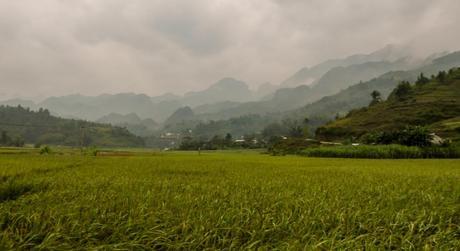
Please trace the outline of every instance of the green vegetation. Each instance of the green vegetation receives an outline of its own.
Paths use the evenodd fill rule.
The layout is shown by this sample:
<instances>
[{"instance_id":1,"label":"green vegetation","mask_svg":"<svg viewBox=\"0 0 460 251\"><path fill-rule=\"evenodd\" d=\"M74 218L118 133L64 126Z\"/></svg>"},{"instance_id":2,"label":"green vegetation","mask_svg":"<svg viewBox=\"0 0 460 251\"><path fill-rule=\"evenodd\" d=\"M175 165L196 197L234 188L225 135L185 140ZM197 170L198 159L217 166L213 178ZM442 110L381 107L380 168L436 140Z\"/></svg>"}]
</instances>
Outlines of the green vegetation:
<instances>
[{"instance_id":1,"label":"green vegetation","mask_svg":"<svg viewBox=\"0 0 460 251\"><path fill-rule=\"evenodd\" d=\"M0 146L9 146L20 147L24 146L24 140L21 138L23 137L15 137L14 139L10 137L6 131L2 131L1 133L0 140Z\"/></svg>"},{"instance_id":2,"label":"green vegetation","mask_svg":"<svg viewBox=\"0 0 460 251\"><path fill-rule=\"evenodd\" d=\"M240 149L260 149L266 147L266 143L257 136L259 135L246 135L241 139L237 141L233 139L232 135L228 133L224 138L218 135L215 136L209 140L199 139L194 139L191 137L185 137L182 141L179 147L179 150L209 150Z\"/></svg>"},{"instance_id":3,"label":"green vegetation","mask_svg":"<svg viewBox=\"0 0 460 251\"><path fill-rule=\"evenodd\" d=\"M424 249L453 250L459 247L460 221L460 171L457 160L373 160L309 158L292 156L276 157L246 152L230 153L162 153L142 152L124 156L115 152L103 157L72 155L55 155L62 149L57 149L51 155L40 155L32 148L29 154L16 154L10 150L1 149L0 164L0 249L84 250L88 249L107 250L179 249L188 250L219 249L280 249L291 250L314 249L328 250L335 249Z\"/></svg>"},{"instance_id":4,"label":"green vegetation","mask_svg":"<svg viewBox=\"0 0 460 251\"><path fill-rule=\"evenodd\" d=\"M425 158L460 158L460 149L453 147L422 147L398 145L381 145L371 146L364 145L360 146L340 146L314 147L304 148L299 154L303 156L314 157L352 158L383 159L408 159L412 158L416 159Z\"/></svg>"},{"instance_id":5,"label":"green vegetation","mask_svg":"<svg viewBox=\"0 0 460 251\"><path fill-rule=\"evenodd\" d=\"M46 154L51 154L52 152L51 148L49 146L45 146L40 149L40 153L41 155Z\"/></svg>"},{"instance_id":6,"label":"green vegetation","mask_svg":"<svg viewBox=\"0 0 460 251\"><path fill-rule=\"evenodd\" d=\"M333 140L352 138L357 139L370 132L390 132L404 129L407 125L434 126L439 130L435 131L442 136L454 136L453 139L457 138L454 131L450 130L445 133L441 130L443 126L437 123L460 116L460 69L452 69L447 73L442 71L435 76L434 75L428 83L423 75L419 76L417 84L412 85L407 82L400 83L397 87L390 95L386 101L376 103L369 107L351 111L346 117L337 120L318 129L317 136L322 139Z\"/></svg>"},{"instance_id":7,"label":"green vegetation","mask_svg":"<svg viewBox=\"0 0 460 251\"><path fill-rule=\"evenodd\" d=\"M303 138L277 138L274 140L272 140L272 142L269 146L267 150L272 155L278 155L297 154L301 153L304 149L312 147L319 147L320 144L321 143L315 140L310 140Z\"/></svg>"},{"instance_id":8,"label":"green vegetation","mask_svg":"<svg viewBox=\"0 0 460 251\"><path fill-rule=\"evenodd\" d=\"M309 128L310 123L317 121L306 118L301 121L290 119L285 119L279 122L275 122L268 116L249 115L227 120L215 121L210 121L206 123L200 123L192 130L182 133L183 137L179 149L182 150L191 150L204 149L209 150L239 148L251 148L249 149L264 148L277 143L286 136L295 139L304 138L309 136L311 132ZM243 134L248 131L255 131L259 133L247 134ZM269 123L265 128L260 127Z\"/></svg>"},{"instance_id":9,"label":"green vegetation","mask_svg":"<svg viewBox=\"0 0 460 251\"><path fill-rule=\"evenodd\" d=\"M432 145L433 135L429 131L427 127L419 126L408 126L401 130L394 131L388 132L371 132L366 134L361 137L361 141L367 144L381 144L379 145L397 144L407 146L411 146L426 147Z\"/></svg>"},{"instance_id":10,"label":"green vegetation","mask_svg":"<svg viewBox=\"0 0 460 251\"><path fill-rule=\"evenodd\" d=\"M27 108L18 107L0 106L0 131L2 131L2 135L0 139L0 145L9 146L21 146L25 143L38 145L45 144L71 146L87 146L91 145L106 146L143 146L144 142L141 138L135 136L123 128L79 120L64 119L52 116L48 110L44 109L40 109L37 111L33 111Z\"/></svg>"}]
</instances>

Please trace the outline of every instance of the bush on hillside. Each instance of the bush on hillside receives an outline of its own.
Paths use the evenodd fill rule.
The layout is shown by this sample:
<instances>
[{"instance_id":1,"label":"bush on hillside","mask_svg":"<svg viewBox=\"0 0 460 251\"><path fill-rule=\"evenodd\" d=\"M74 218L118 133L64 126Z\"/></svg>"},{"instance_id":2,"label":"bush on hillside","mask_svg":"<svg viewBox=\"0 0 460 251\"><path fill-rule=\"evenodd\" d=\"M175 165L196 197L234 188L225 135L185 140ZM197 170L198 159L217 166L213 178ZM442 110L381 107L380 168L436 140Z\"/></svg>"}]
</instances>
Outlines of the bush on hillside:
<instances>
[{"instance_id":1,"label":"bush on hillside","mask_svg":"<svg viewBox=\"0 0 460 251\"><path fill-rule=\"evenodd\" d=\"M393 91L390 95L390 97L393 97L399 100L403 100L408 98L410 95L412 91L412 88L410 83L406 81L402 81Z\"/></svg>"},{"instance_id":2,"label":"bush on hillside","mask_svg":"<svg viewBox=\"0 0 460 251\"><path fill-rule=\"evenodd\" d=\"M407 127L403 130L398 133L398 143L402 145L409 146L416 146L423 147L430 146L431 144L432 136L426 127L420 126L416 126L410 127L411 126Z\"/></svg>"},{"instance_id":3,"label":"bush on hillside","mask_svg":"<svg viewBox=\"0 0 460 251\"><path fill-rule=\"evenodd\" d=\"M426 77L425 77L423 73L421 73L418 77L415 83L417 86L421 86L426 84L430 82L430 79Z\"/></svg>"}]
</instances>

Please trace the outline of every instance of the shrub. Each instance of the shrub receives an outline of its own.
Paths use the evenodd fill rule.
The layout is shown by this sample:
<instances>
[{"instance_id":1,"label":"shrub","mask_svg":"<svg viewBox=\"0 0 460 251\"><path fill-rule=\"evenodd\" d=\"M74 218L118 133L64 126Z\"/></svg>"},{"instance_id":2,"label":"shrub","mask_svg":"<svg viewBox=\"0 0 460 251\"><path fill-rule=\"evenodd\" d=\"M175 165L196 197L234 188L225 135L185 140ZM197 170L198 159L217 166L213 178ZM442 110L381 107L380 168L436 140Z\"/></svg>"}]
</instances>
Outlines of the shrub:
<instances>
[{"instance_id":1,"label":"shrub","mask_svg":"<svg viewBox=\"0 0 460 251\"><path fill-rule=\"evenodd\" d=\"M99 151L97 148L98 147L93 146L92 147L84 148L81 149L81 154L84 155L93 156L97 156Z\"/></svg>"},{"instance_id":2,"label":"shrub","mask_svg":"<svg viewBox=\"0 0 460 251\"><path fill-rule=\"evenodd\" d=\"M440 71L436 77L437 80L441 83L445 83L447 77L447 73L444 71Z\"/></svg>"},{"instance_id":3,"label":"shrub","mask_svg":"<svg viewBox=\"0 0 460 251\"><path fill-rule=\"evenodd\" d=\"M431 145L432 136L429 131L427 127L421 126L407 126L405 129L397 131L387 132L374 132L368 133L364 135L360 138L360 141L366 144L381 144L385 145L390 144L398 144L406 146L413 146L426 147Z\"/></svg>"},{"instance_id":4,"label":"shrub","mask_svg":"<svg viewBox=\"0 0 460 251\"><path fill-rule=\"evenodd\" d=\"M418 86L424 85L430 82L430 79L426 77L425 77L423 73L421 73L417 79L416 84Z\"/></svg>"},{"instance_id":5,"label":"shrub","mask_svg":"<svg viewBox=\"0 0 460 251\"><path fill-rule=\"evenodd\" d=\"M275 144L273 146L269 147L268 151L273 155L277 155L296 154L300 153L304 148L315 146L319 146L319 142L318 141L310 140L299 138L290 138L286 139L282 139L280 140Z\"/></svg>"},{"instance_id":6,"label":"shrub","mask_svg":"<svg viewBox=\"0 0 460 251\"><path fill-rule=\"evenodd\" d=\"M49 146L45 146L40 149L40 154L42 155L47 154L51 154L52 152L51 148Z\"/></svg>"},{"instance_id":7,"label":"shrub","mask_svg":"<svg viewBox=\"0 0 460 251\"><path fill-rule=\"evenodd\" d=\"M23 138L21 137L17 137L11 142L10 146L19 147L23 147L25 143Z\"/></svg>"},{"instance_id":8,"label":"shrub","mask_svg":"<svg viewBox=\"0 0 460 251\"><path fill-rule=\"evenodd\" d=\"M412 88L410 83L405 81L403 81L396 87L390 95L390 97L393 97L399 100L403 100L409 97L412 91Z\"/></svg>"},{"instance_id":9,"label":"shrub","mask_svg":"<svg viewBox=\"0 0 460 251\"><path fill-rule=\"evenodd\" d=\"M15 137L14 139L10 137L6 131L2 131L0 138L0 146L8 146L19 147L23 147L25 143L23 138L19 136Z\"/></svg>"}]
</instances>

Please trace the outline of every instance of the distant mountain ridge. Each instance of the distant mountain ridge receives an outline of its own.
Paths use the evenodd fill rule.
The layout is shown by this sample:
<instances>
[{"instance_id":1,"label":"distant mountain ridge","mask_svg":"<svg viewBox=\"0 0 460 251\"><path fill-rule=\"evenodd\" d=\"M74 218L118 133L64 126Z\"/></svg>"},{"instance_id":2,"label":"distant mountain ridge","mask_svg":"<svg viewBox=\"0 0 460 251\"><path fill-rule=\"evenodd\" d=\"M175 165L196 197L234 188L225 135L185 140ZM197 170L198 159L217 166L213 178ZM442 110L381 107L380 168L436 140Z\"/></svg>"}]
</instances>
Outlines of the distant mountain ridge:
<instances>
[{"instance_id":1,"label":"distant mountain ridge","mask_svg":"<svg viewBox=\"0 0 460 251\"><path fill-rule=\"evenodd\" d=\"M135 124L139 124L143 121L142 120L136 113L131 113L124 115L123 115L116 113L111 113L98 119L97 122L101 123L114 124L123 124L127 123L128 124L130 123Z\"/></svg>"},{"instance_id":2,"label":"distant mountain ridge","mask_svg":"<svg viewBox=\"0 0 460 251\"><path fill-rule=\"evenodd\" d=\"M177 111L176 111L166 120L164 124L167 125L172 125L185 122L190 120L194 120L195 119L195 115L191 108L187 106L179 108Z\"/></svg>"},{"instance_id":3,"label":"distant mountain ridge","mask_svg":"<svg viewBox=\"0 0 460 251\"><path fill-rule=\"evenodd\" d=\"M306 67L302 68L290 77L281 83L279 87L295 87L301 85L309 85L313 83L329 71L337 67L346 67L351 65L362 64L368 62L376 62L380 61L391 62L405 58L410 56L410 55L405 48L401 48L394 45L386 45L384 48L368 54L357 54L341 59L336 59L328 60L324 62L314 66L310 68Z\"/></svg>"},{"instance_id":4,"label":"distant mountain ridge","mask_svg":"<svg viewBox=\"0 0 460 251\"><path fill-rule=\"evenodd\" d=\"M193 107L206 104L210 104L220 102L232 101L237 102L247 102L253 100L253 94L249 87L245 82L237 80L233 78L225 78L212 85L208 88L202 91L198 92L190 92L185 94L182 100L182 104Z\"/></svg>"},{"instance_id":5,"label":"distant mountain ridge","mask_svg":"<svg viewBox=\"0 0 460 251\"><path fill-rule=\"evenodd\" d=\"M399 60L392 63L384 62L372 62L346 67L335 68L328 73L313 86L308 86L302 85L295 88L285 88L277 90L269 99L256 102L252 102L244 103L224 109L212 114L201 114L200 116L205 119L227 119L252 114L258 114L262 115L266 114L283 112L290 116L295 109L297 113L307 105L309 112L304 115L319 115L323 116L319 111L329 111L323 115L330 118L332 114L347 112L349 107L351 109L358 107L366 106L370 101L370 92L366 93L370 87L380 91L386 96L397 85L399 81L406 80L411 81L415 80L416 76L422 72L428 75L434 74L441 70L446 70L460 65L460 51L451 53L435 59L408 71L400 71L411 67L402 60ZM331 106L336 107L335 109L319 108ZM366 78L361 83L355 79Z\"/></svg>"},{"instance_id":6,"label":"distant mountain ridge","mask_svg":"<svg viewBox=\"0 0 460 251\"><path fill-rule=\"evenodd\" d=\"M35 103L31 101L17 99L0 102L0 104L9 105L21 105L32 109L45 108L50 110L53 114L68 118L77 118L95 121L111 113L124 114L129 114L135 112L140 118L150 118L160 122L166 119L175 111L181 107L186 106L194 107L209 104L220 102L244 102L251 101L254 95L246 83L232 78L224 78L203 91L189 93L183 96L171 94L167 94L156 97L150 97L144 94L124 93L111 95L107 94L96 96L86 96L77 94L58 97L50 97L39 103Z\"/></svg>"}]
</instances>

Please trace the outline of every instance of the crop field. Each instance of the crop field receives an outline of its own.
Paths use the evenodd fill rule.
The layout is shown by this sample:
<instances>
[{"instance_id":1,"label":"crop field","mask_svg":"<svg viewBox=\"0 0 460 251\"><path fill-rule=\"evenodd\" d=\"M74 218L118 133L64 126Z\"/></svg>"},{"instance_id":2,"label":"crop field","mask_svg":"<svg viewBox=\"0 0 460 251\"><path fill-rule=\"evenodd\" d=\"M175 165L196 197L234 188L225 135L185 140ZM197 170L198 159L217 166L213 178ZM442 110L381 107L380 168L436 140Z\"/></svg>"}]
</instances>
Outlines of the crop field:
<instances>
[{"instance_id":1,"label":"crop field","mask_svg":"<svg viewBox=\"0 0 460 251\"><path fill-rule=\"evenodd\" d=\"M377 160L313 158L290 156L276 157L253 152L216 152L212 153L180 152L163 153L143 151L132 154L106 154L99 156L81 156L75 153L41 155L33 151L16 154L14 149L0 152L0 249L84 250L88 249L107 250L179 249L184 250L225 249L299 250L322 249L458 249L460 245L460 160Z\"/></svg>"}]
</instances>

